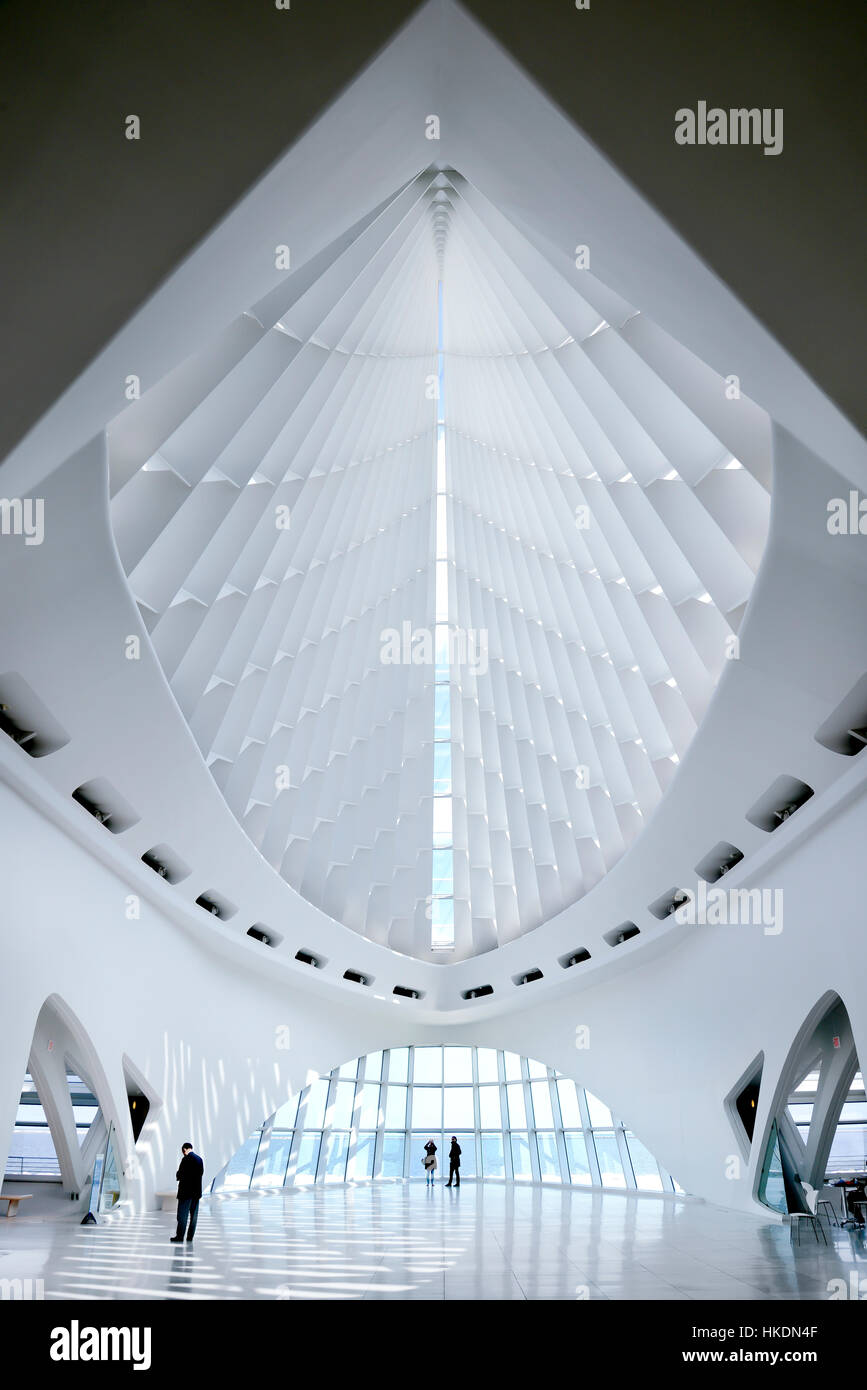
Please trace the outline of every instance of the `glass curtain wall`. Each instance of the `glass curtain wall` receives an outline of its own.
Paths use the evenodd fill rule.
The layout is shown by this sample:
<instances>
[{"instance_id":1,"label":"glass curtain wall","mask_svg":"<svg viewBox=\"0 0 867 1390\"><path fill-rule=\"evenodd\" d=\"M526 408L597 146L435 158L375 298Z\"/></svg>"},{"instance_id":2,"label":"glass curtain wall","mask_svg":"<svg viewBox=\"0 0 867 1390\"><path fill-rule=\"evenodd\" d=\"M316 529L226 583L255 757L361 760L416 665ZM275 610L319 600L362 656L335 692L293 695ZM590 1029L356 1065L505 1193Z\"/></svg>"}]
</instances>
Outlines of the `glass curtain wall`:
<instances>
[{"instance_id":1,"label":"glass curtain wall","mask_svg":"<svg viewBox=\"0 0 867 1390\"><path fill-rule=\"evenodd\" d=\"M46 1116L32 1078L28 1072L24 1080L5 1172L6 1177L29 1177L60 1178L60 1166ZM98 1101L81 1078L67 1068L67 1078L79 1144L83 1141L98 1111Z\"/></svg>"},{"instance_id":2,"label":"glass curtain wall","mask_svg":"<svg viewBox=\"0 0 867 1390\"><path fill-rule=\"evenodd\" d=\"M863 1076L860 1070L855 1073L842 1107L826 1167L827 1176L853 1172L863 1172L867 1161L867 1102ZM819 1085L819 1068L813 1068L802 1079L788 1100L788 1112L806 1144Z\"/></svg>"},{"instance_id":3,"label":"glass curtain wall","mask_svg":"<svg viewBox=\"0 0 867 1390\"><path fill-rule=\"evenodd\" d=\"M450 1136L455 1133L461 1146L461 1180L537 1182L661 1192L682 1191L625 1123L588 1091L541 1063L495 1049L454 1046L423 1046L394 1049L354 1060L314 1082L255 1131L215 1181L213 1190L235 1190L349 1181L423 1179L423 1146L431 1137L438 1146L439 1177L447 1176Z\"/></svg>"}]
</instances>

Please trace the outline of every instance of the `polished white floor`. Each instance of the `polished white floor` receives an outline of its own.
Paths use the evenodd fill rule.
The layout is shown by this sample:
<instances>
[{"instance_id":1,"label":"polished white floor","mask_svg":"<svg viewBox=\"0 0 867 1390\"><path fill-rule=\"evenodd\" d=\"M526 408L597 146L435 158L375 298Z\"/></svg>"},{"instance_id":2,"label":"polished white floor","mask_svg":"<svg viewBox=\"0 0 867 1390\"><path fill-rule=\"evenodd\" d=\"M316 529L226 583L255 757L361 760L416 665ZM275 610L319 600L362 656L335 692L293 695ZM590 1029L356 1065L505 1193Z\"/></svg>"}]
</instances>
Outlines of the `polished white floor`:
<instances>
[{"instance_id":1,"label":"polished white floor","mask_svg":"<svg viewBox=\"0 0 867 1390\"><path fill-rule=\"evenodd\" d=\"M441 1182L433 1189L419 1183L281 1190L271 1195L246 1194L203 1201L196 1240L192 1246L167 1243L175 1227L171 1213L154 1213L82 1228L60 1203L41 1203L30 1218L0 1219L0 1279L42 1279L45 1299L550 1300L828 1299L830 1279L867 1272L867 1249L861 1235L831 1229L828 1248L804 1234L802 1246L792 1246L789 1228L694 1201L528 1187L470 1184L448 1191Z\"/></svg>"}]
</instances>

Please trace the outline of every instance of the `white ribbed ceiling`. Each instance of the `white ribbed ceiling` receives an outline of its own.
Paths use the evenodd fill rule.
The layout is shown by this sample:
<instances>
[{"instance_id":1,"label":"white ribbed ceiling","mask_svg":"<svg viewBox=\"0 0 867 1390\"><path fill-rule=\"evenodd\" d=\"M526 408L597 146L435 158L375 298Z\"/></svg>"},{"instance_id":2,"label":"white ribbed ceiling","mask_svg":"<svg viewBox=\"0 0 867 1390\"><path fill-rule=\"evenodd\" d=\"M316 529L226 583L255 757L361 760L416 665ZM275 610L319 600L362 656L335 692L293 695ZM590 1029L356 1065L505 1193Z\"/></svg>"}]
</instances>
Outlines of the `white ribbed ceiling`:
<instances>
[{"instance_id":1,"label":"white ribbed ceiling","mask_svg":"<svg viewBox=\"0 0 867 1390\"><path fill-rule=\"evenodd\" d=\"M487 635L487 664L450 669L456 959L485 951L531 930L590 890L633 842L666 788L706 709L748 599L768 528L769 480L760 461L735 460L708 423L718 419L726 384L585 269L568 279L458 172L431 167L342 237L156 386L109 427L113 525L121 559L173 692L230 807L265 858L304 896L348 927L406 954L430 956L433 792L434 667L381 661L385 630L433 630L437 469L437 288L442 280L446 509L450 625ZM135 463L144 429L152 456Z\"/></svg>"}]
</instances>

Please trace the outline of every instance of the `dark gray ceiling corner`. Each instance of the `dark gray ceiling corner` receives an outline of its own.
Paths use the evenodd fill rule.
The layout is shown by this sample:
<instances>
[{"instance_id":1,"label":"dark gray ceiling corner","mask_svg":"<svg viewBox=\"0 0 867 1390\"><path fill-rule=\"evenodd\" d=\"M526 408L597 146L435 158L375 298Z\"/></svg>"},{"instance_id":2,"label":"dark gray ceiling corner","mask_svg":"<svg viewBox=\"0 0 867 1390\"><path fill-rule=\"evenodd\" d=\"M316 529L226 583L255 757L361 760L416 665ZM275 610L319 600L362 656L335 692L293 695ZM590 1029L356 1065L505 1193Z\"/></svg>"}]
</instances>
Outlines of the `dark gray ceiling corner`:
<instances>
[{"instance_id":1,"label":"dark gray ceiling corner","mask_svg":"<svg viewBox=\"0 0 867 1390\"><path fill-rule=\"evenodd\" d=\"M378 0L361 8L347 0L295 0L290 11L223 0L66 7L22 0L0 6L0 48L3 70L0 259L8 271L0 322L4 340L17 342L0 369L3 400L0 453L3 457L192 248L419 8L402 0ZM859 97L862 45L850 5L733 1L722 17L708 7L599 0L584 12L561 0L535 0L532 6L504 6L496 0L468 0L466 8L675 227L855 423L862 422L863 318L851 313L867 292L861 247L866 192L855 176L866 162ZM786 141L782 158L766 159L755 148L689 149L674 145L673 110L700 100L785 107ZM141 114L147 137L136 144L122 139L123 116Z\"/></svg>"},{"instance_id":2,"label":"dark gray ceiling corner","mask_svg":"<svg viewBox=\"0 0 867 1390\"><path fill-rule=\"evenodd\" d=\"M1 458L197 243L393 35L418 6L410 0L380 0L361 9L351 0L295 0L289 12L236 0L184 0L183 4L149 1L131 6L97 3L69 8L35 0L12 0L0 7L0 71L2 78L0 161L0 261L7 269L0 323L3 341L16 337L17 349L0 364L0 393L4 402L0 438ZM136 143L124 139L124 117L131 112L142 117L143 138Z\"/></svg>"}]
</instances>

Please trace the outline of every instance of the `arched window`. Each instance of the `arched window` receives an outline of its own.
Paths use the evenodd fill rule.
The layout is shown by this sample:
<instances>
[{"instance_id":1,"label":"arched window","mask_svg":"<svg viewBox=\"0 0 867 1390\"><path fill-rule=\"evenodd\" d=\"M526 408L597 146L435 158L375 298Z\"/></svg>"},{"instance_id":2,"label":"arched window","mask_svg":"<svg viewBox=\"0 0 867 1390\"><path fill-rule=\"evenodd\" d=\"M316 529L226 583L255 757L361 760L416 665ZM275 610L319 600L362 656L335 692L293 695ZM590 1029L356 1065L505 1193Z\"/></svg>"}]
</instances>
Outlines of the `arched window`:
<instances>
[{"instance_id":1,"label":"arched window","mask_svg":"<svg viewBox=\"0 0 867 1390\"><path fill-rule=\"evenodd\" d=\"M213 1191L375 1180L423 1180L422 1147L431 1137L439 1148L441 1172L452 1133L461 1145L461 1180L532 1182L664 1192L681 1190L620 1118L591 1093L544 1064L510 1052L481 1047L441 1045L395 1048L354 1060L321 1077L286 1104L253 1133L214 1182Z\"/></svg>"}]
</instances>

